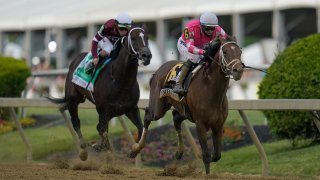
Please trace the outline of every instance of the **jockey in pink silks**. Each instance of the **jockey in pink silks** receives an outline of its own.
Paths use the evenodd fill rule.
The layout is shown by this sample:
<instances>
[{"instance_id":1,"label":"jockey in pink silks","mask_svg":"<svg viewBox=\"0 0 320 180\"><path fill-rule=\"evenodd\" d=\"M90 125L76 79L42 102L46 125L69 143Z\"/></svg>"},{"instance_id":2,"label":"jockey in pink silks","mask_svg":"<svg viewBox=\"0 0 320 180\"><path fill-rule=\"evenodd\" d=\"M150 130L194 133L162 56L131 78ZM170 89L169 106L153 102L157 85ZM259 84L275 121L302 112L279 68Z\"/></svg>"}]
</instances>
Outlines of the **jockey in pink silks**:
<instances>
[{"instance_id":1,"label":"jockey in pink silks","mask_svg":"<svg viewBox=\"0 0 320 180\"><path fill-rule=\"evenodd\" d=\"M222 28L218 24L218 20L217 16L213 13L209 12L204 12L199 19L192 20L187 23L185 28L183 31L182 36L178 39L177 46L179 52L182 58L188 61L184 62L182 68L175 86L172 90L176 93L183 93L187 92L183 89L182 84L189 70L194 64L198 64L205 54L205 50L203 49L210 41L215 40L218 36L222 36L224 39L228 36Z\"/></svg>"}]
</instances>

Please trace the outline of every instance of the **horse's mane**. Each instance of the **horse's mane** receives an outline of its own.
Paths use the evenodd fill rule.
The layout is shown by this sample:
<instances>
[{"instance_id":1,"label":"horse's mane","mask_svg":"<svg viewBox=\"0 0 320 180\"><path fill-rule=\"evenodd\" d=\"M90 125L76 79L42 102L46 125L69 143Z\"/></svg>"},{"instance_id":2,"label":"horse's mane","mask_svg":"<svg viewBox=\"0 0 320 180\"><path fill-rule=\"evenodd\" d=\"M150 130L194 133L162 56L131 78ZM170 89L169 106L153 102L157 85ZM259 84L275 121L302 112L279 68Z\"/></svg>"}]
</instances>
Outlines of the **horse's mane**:
<instances>
[{"instance_id":1,"label":"horse's mane","mask_svg":"<svg viewBox=\"0 0 320 180\"><path fill-rule=\"evenodd\" d=\"M121 50L122 45L121 40L122 42L122 38L126 38L127 37L124 37L120 38L115 42L114 47L110 54L111 59L113 59L117 58L117 57L119 54L120 48ZM137 26L139 25L135 25L131 28L139 27L143 29L145 29L145 28L142 24L141 26L143 27Z\"/></svg>"},{"instance_id":2,"label":"horse's mane","mask_svg":"<svg viewBox=\"0 0 320 180\"><path fill-rule=\"evenodd\" d=\"M112 50L110 54L111 59L116 59L119 54L120 50L122 46L121 39L123 38L118 38L120 39L116 41Z\"/></svg>"},{"instance_id":3,"label":"horse's mane","mask_svg":"<svg viewBox=\"0 0 320 180\"><path fill-rule=\"evenodd\" d=\"M213 58L218 51L221 45L220 39L216 39L216 40L210 42L210 43L203 49L207 51L209 56ZM227 36L226 41L228 42L233 41L237 42L236 41L235 37L229 36ZM211 62L211 60L207 57L205 57L205 60L209 62L210 64Z\"/></svg>"},{"instance_id":4,"label":"horse's mane","mask_svg":"<svg viewBox=\"0 0 320 180\"><path fill-rule=\"evenodd\" d=\"M206 57L205 55L204 60L204 61L209 63L210 65L212 62L212 57L213 59L216 53L217 53L221 45L221 43L219 39L214 41L213 41L208 44L204 49L207 53L208 51L208 55L211 57Z\"/></svg>"}]
</instances>

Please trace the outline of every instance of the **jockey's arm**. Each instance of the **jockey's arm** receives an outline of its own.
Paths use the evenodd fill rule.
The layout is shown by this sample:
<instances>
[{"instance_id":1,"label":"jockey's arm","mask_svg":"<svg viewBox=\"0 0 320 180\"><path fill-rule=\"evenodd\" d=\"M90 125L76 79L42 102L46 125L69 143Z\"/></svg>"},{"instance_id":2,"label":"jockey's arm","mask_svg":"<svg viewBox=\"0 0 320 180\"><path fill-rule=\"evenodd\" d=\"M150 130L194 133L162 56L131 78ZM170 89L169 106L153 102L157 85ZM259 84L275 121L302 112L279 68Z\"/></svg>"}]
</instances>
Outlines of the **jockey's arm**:
<instances>
[{"instance_id":1,"label":"jockey's arm","mask_svg":"<svg viewBox=\"0 0 320 180\"><path fill-rule=\"evenodd\" d=\"M185 28L183 33L183 37L182 37L185 41L188 52L196 55L202 55L204 54L204 50L199 48L194 45L194 34L192 29Z\"/></svg>"},{"instance_id":2,"label":"jockey's arm","mask_svg":"<svg viewBox=\"0 0 320 180\"><path fill-rule=\"evenodd\" d=\"M98 47L98 43L101 39L102 41L102 37L97 33L95 37L93 38L92 43L91 51L93 58L98 58L98 51L97 53Z\"/></svg>"},{"instance_id":3,"label":"jockey's arm","mask_svg":"<svg viewBox=\"0 0 320 180\"><path fill-rule=\"evenodd\" d=\"M98 51L97 53L98 47L98 42L102 40L103 38L102 33L104 30L104 25L102 25L102 26L98 32L97 33L92 40L91 52L93 57L94 58L98 58Z\"/></svg>"},{"instance_id":4,"label":"jockey's arm","mask_svg":"<svg viewBox=\"0 0 320 180\"><path fill-rule=\"evenodd\" d=\"M97 65L99 61L98 52L97 53L98 49L98 42L102 40L103 38L103 36L101 34L103 30L103 27L101 27L97 34L94 37L92 41L91 54L92 52L93 59L92 63L95 65Z\"/></svg>"},{"instance_id":5,"label":"jockey's arm","mask_svg":"<svg viewBox=\"0 0 320 180\"><path fill-rule=\"evenodd\" d=\"M185 41L188 51L189 52L196 55L202 55L204 54L204 50L199 48L194 45L194 39L191 38L186 40Z\"/></svg>"},{"instance_id":6,"label":"jockey's arm","mask_svg":"<svg viewBox=\"0 0 320 180\"><path fill-rule=\"evenodd\" d=\"M216 30L215 34L216 32L216 37L215 38L219 36L222 36L224 38L222 39L227 39L227 38L229 35L219 26L217 26L215 30Z\"/></svg>"}]
</instances>

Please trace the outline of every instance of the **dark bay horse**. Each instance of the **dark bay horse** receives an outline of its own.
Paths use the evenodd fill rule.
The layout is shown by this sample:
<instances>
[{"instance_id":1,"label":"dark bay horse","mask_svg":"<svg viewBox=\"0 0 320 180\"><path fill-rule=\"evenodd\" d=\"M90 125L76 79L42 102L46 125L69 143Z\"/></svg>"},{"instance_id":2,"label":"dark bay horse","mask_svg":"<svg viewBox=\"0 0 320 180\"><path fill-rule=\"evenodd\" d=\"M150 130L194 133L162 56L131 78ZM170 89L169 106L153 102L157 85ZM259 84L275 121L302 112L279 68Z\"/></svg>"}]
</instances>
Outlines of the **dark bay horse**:
<instances>
[{"instance_id":1,"label":"dark bay horse","mask_svg":"<svg viewBox=\"0 0 320 180\"><path fill-rule=\"evenodd\" d=\"M202 152L202 159L205 166L206 173L210 174L210 162L217 162L221 157L221 142L223 134L223 126L228 114L228 102L226 94L228 87L230 78L236 80L240 80L242 75L244 66L241 60L241 50L233 38L223 39L219 38L220 43L214 46L213 42L209 44L208 51L210 56L204 58L208 63L202 67L193 78L187 93L181 103L169 97L159 97L160 91L164 88L166 79L168 72L180 61L170 61L162 65L155 73L150 81L150 93L149 104L145 111L144 128L142 136L138 144L134 144L130 156L135 157L141 150L144 147L149 125L152 121L157 120L164 116L166 112L173 106L174 110L172 111L174 126L177 132L178 140L178 149L176 153L176 158L181 160L183 153L183 144L181 130L181 124L183 120L188 119L195 123L198 136ZM207 131L212 130L213 151L211 156L207 143Z\"/></svg>"},{"instance_id":2,"label":"dark bay horse","mask_svg":"<svg viewBox=\"0 0 320 180\"><path fill-rule=\"evenodd\" d=\"M138 129L138 137L141 137L143 126L141 119L139 110L137 105L139 100L140 95L139 86L137 80L138 64L149 65L152 56L148 42L148 37L144 30L144 29L136 27L129 31L128 36L124 37L118 41L115 46L118 47L114 51L118 50L117 56L103 69L95 82L93 97L88 90L72 83L73 73L81 61L86 55L88 53L82 53L70 64L65 85L65 97L60 99L54 98L49 98L52 102L63 105L62 107L69 110L73 127L78 136L80 142L80 146L82 150L79 156L83 160L87 160L87 154L86 145L80 129L80 120L78 116L78 105L87 99L95 104L99 117L99 121L97 125L97 130L102 140L93 148L98 151L105 150L109 150L110 146L108 138L108 125L111 118L125 114ZM113 57L113 51L110 56Z\"/></svg>"}]
</instances>

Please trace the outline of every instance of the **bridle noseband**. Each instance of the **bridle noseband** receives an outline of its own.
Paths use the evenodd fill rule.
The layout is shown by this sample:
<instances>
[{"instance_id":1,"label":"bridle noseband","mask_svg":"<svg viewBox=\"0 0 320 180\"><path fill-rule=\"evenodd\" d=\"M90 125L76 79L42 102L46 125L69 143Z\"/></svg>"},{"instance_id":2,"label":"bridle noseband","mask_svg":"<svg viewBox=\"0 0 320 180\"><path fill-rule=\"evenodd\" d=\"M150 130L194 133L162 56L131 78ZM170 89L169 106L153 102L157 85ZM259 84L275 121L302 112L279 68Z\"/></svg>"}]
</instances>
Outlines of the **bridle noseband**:
<instances>
[{"instance_id":1,"label":"bridle noseband","mask_svg":"<svg viewBox=\"0 0 320 180\"><path fill-rule=\"evenodd\" d=\"M121 38L121 43L123 47L125 47L124 44L124 39L127 38L128 38L127 46L129 46L126 49L130 54L135 56L138 60L142 60L141 53L135 50L132 44L131 32L135 30L141 30L143 32L145 31L141 28L137 27L133 28L129 31L128 36L125 36ZM144 35L145 34L141 33L139 35L141 38L144 46L146 46L146 44L144 40Z\"/></svg>"},{"instance_id":2,"label":"bridle noseband","mask_svg":"<svg viewBox=\"0 0 320 180\"><path fill-rule=\"evenodd\" d=\"M226 75L226 77L228 77L232 79L233 79L232 72L234 69L235 65L239 64L243 65L242 64L241 60L236 58L231 60L232 61L228 62L227 61L224 55L223 51L223 47L228 44L233 44L237 46L238 47L239 47L236 42L232 41L228 42L227 42L221 45L219 51L219 57L220 61L219 65L220 65L221 69ZM223 64L221 66L220 62L221 63Z\"/></svg>"}]
</instances>

